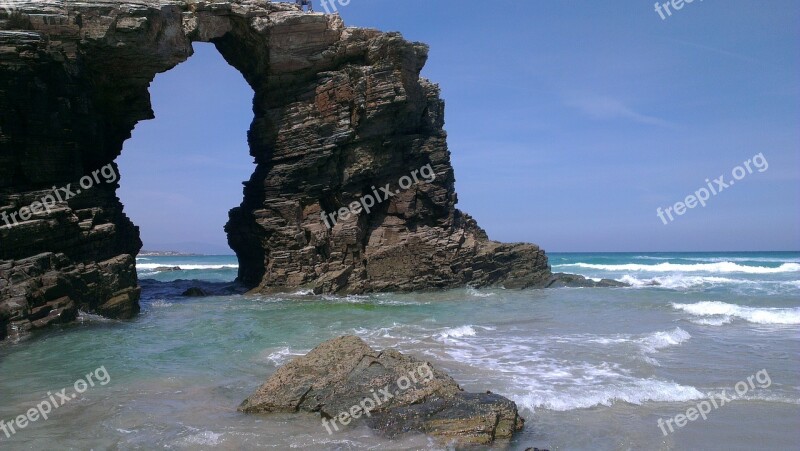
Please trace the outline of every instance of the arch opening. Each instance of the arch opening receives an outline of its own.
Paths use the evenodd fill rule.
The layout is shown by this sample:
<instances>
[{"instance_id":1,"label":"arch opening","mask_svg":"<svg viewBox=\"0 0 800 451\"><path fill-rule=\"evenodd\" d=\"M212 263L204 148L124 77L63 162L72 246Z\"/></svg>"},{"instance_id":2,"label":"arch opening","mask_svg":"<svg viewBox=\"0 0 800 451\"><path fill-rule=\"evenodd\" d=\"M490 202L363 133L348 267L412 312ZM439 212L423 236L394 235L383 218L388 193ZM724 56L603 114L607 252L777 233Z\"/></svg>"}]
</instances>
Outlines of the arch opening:
<instances>
[{"instance_id":1,"label":"arch opening","mask_svg":"<svg viewBox=\"0 0 800 451\"><path fill-rule=\"evenodd\" d=\"M128 140L124 144L122 154L116 159L122 179L118 193L127 214L138 227L145 251L167 251L211 255L232 255L224 230L229 210L242 202L242 181L249 179L255 168L247 143L247 132L253 117L252 108L253 91L238 71L227 63L213 45L208 43L194 43L195 55L174 68L157 76L150 86L150 96L155 119L139 122Z\"/></svg>"}]
</instances>

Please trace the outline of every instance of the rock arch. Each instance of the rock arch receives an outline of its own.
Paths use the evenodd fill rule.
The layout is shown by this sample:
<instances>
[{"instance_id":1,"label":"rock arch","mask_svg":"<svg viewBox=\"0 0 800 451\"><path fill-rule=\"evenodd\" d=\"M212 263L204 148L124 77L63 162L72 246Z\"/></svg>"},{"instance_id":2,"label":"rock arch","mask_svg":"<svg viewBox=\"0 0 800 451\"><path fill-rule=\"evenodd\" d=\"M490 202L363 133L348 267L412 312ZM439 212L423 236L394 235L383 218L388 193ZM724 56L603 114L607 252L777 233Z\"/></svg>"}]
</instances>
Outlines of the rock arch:
<instances>
[{"instance_id":1,"label":"rock arch","mask_svg":"<svg viewBox=\"0 0 800 451\"><path fill-rule=\"evenodd\" d=\"M249 0L220 2L136 1L105 1L90 2L27 2L19 9L29 20L25 28L0 31L0 213L12 213L114 161L138 121L153 118L147 87L156 74L172 68L192 55L191 42L212 42L228 62L241 72L254 91L254 119L247 137L257 168L245 186L242 205L232 210L225 232L240 261L240 281L261 291L309 287L324 293L363 292L503 284L508 287L542 286L550 275L546 254L534 245L493 243L470 217L456 209L455 181L444 130L444 105L437 86L419 77L428 52L427 45L405 41L400 34L346 27L338 15L303 14L292 4ZM100 185L9 227L0 220L0 337L74 318L77 308L123 319L135 315L139 310L135 258L141 247L138 229L125 215L114 185ZM320 216L347 206L388 184L395 195L328 228ZM435 180L397 191L398 180L427 165L435 174ZM10 28L9 21L0 20L0 28Z\"/></svg>"}]
</instances>

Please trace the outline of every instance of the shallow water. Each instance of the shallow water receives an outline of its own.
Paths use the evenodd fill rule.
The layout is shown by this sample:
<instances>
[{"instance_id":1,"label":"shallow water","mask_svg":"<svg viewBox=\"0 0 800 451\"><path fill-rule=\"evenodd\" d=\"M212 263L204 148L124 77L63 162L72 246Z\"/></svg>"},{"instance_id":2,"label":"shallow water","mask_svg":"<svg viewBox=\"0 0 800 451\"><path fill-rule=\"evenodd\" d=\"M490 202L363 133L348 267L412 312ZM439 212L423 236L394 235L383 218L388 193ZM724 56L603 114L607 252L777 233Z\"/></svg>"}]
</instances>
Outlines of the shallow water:
<instances>
[{"instance_id":1,"label":"shallow water","mask_svg":"<svg viewBox=\"0 0 800 451\"><path fill-rule=\"evenodd\" d=\"M478 290L470 288L440 292L340 297L313 296L303 292L280 296L229 295L189 300L178 295L188 286L200 285L214 292L236 276L234 257L151 258L138 261L144 289L143 314L133 321L112 321L84 314L81 322L41 333L22 342L0 344L0 419L10 420L66 386L71 394L73 383L102 365L108 371L108 384L96 386L7 438L0 429L0 446L4 449L433 449L437 446L421 435L388 442L360 426L329 435L314 415L250 416L236 412L236 406L282 364L325 340L344 334L358 334L376 348L394 347L432 362L452 375L467 391L493 391L516 401L527 421L525 430L511 442L496 448L523 449L530 446L553 449L797 449L800 438L800 253L765 253L757 254L557 254L550 257L555 270L639 282L630 289ZM771 384L754 382L743 396L665 436L657 424L700 403L709 391L733 393L735 384L765 369ZM177 265L190 270L156 274L155 267ZM211 283L173 282L179 279L204 279Z\"/></svg>"}]
</instances>

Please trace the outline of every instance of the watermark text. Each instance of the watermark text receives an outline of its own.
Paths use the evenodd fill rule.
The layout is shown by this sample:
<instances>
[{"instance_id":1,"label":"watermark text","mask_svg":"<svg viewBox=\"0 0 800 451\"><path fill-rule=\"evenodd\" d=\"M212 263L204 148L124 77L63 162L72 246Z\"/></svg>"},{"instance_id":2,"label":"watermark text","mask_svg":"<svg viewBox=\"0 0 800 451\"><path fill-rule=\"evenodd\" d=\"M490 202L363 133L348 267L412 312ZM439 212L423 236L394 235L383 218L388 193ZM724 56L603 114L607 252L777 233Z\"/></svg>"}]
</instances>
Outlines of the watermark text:
<instances>
[{"instance_id":1,"label":"watermark text","mask_svg":"<svg viewBox=\"0 0 800 451\"><path fill-rule=\"evenodd\" d=\"M67 388L64 388L54 394L51 392L47 392L47 398L40 402L34 407L29 408L26 413L18 416L10 421L0 419L0 430L4 433L6 438L10 438L14 434L40 419L47 420L52 411L72 400L87 391L90 387L94 387L96 382L102 386L106 385L112 380L104 365L87 374L85 378L77 379L73 385L74 392L70 394L67 393Z\"/></svg>"},{"instance_id":2,"label":"watermark text","mask_svg":"<svg viewBox=\"0 0 800 451\"><path fill-rule=\"evenodd\" d=\"M678 414L673 417L666 420L659 418L657 424L665 437L676 430L673 425L682 428L690 422L695 421L699 418L706 420L713 407L714 410L742 397L752 390L758 388L765 389L771 386L772 382L770 377L766 369L762 369L755 374L750 376L746 379L736 383L733 389L736 393L728 395L727 389L717 393L708 393L706 399L687 409L685 413Z\"/></svg>"},{"instance_id":3,"label":"watermark text","mask_svg":"<svg viewBox=\"0 0 800 451\"><path fill-rule=\"evenodd\" d=\"M349 410L340 413L331 419L323 418L322 423L330 436L335 431L339 432L339 428L336 424L338 420L344 426L348 425L353 419L357 419L364 415L371 418L371 413L374 409L393 398L397 395L418 383L426 384L434 379L434 373L428 364L424 363L404 376L399 377L395 384L398 388L393 394L391 390L391 384L385 386L377 391L371 390L371 396L364 397L360 403L352 406Z\"/></svg>"},{"instance_id":4,"label":"watermark text","mask_svg":"<svg viewBox=\"0 0 800 451\"><path fill-rule=\"evenodd\" d=\"M721 175L712 181L708 179L705 180L707 188L703 186L692 194L688 195L685 199L663 209L660 207L657 208L657 215L665 226L675 220L673 213L677 216L683 216L690 209L694 208L698 205L705 207L707 202L710 198L733 186L735 182L743 179L748 175L753 173L755 168L760 174L769 169L769 164L763 153L759 153L752 158L746 161L740 166L735 167L732 171L733 180L726 181L725 176Z\"/></svg>"}]
</instances>

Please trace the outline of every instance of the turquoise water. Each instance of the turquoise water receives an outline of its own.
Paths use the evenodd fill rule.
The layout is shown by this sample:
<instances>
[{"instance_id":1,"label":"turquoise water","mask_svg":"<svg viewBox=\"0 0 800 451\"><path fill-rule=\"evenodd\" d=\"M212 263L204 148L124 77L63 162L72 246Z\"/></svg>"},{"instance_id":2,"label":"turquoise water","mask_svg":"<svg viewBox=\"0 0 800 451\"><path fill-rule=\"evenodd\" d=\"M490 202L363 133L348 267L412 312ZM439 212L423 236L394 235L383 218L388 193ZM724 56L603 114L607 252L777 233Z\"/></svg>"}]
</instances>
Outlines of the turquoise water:
<instances>
[{"instance_id":1,"label":"turquoise water","mask_svg":"<svg viewBox=\"0 0 800 451\"><path fill-rule=\"evenodd\" d=\"M137 261L143 288L142 314L132 321L114 321L83 314L79 323L43 332L25 341L0 344L0 419L8 421L58 392L102 365L111 377L107 385L99 384L8 438L0 430L0 448L18 449L436 449L428 439L416 436L390 442L359 426L330 436L313 415L248 416L237 413L236 406L282 364L331 337L356 333L377 348L394 347L427 360L447 371L467 390L498 392L517 402L528 422L525 429L513 442L495 447L612 450L643 449L798 449L800 415L800 252L725 254L552 254L553 270L628 281L633 289L476 290L471 288L424 293L337 297L311 295L304 291L278 296L229 295L237 271L235 257L148 257ZM657 424L699 404L707 392L727 391L764 369L771 384L757 384L738 399L665 436ZM222 295L194 300L178 296L191 285ZM181 266L182 271L156 272L158 266Z\"/></svg>"},{"instance_id":2,"label":"turquoise water","mask_svg":"<svg viewBox=\"0 0 800 451\"><path fill-rule=\"evenodd\" d=\"M140 279L147 279L162 282L170 282L181 279L188 280L197 280L213 282L232 282L237 276L238 262L235 256L192 256L188 257L137 257L137 269ZM160 267L180 267L186 271L156 271Z\"/></svg>"}]
</instances>

